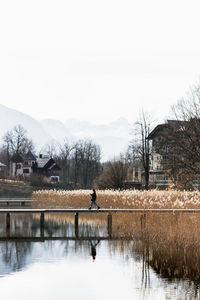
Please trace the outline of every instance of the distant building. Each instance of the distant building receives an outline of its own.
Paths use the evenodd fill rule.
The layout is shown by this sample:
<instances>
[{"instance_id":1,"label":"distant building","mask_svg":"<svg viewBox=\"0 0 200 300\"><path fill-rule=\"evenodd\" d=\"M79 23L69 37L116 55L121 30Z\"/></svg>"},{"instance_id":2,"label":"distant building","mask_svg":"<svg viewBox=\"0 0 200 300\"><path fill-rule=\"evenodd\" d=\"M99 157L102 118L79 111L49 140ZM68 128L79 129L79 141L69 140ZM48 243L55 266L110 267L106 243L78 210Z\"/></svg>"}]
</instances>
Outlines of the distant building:
<instances>
[{"instance_id":1,"label":"distant building","mask_svg":"<svg viewBox=\"0 0 200 300\"><path fill-rule=\"evenodd\" d=\"M149 185L152 188L156 187L164 188L174 183L173 172L175 170L180 170L181 166L179 162L175 159L174 150L174 146L176 143L176 134L178 134L187 128L187 122L178 120L167 120L164 124L159 124L152 130L147 138L152 142L152 149L150 155ZM145 173L139 160L136 164L130 164L129 167L126 181L124 183L125 188L144 188L144 179ZM193 181L193 186L200 187L200 177L197 173L197 175Z\"/></svg>"},{"instance_id":2,"label":"distant building","mask_svg":"<svg viewBox=\"0 0 200 300\"><path fill-rule=\"evenodd\" d=\"M0 178L5 178L6 176L6 165L0 162Z\"/></svg>"},{"instance_id":3,"label":"distant building","mask_svg":"<svg viewBox=\"0 0 200 300\"><path fill-rule=\"evenodd\" d=\"M129 189L141 189L142 185L142 170L141 165L138 161L137 163L129 165L127 173L127 177L125 181L124 182L124 188Z\"/></svg>"},{"instance_id":4,"label":"distant building","mask_svg":"<svg viewBox=\"0 0 200 300\"><path fill-rule=\"evenodd\" d=\"M175 141L170 137L170 133L172 129L176 131L180 130L183 128L185 121L167 120L165 123L157 125L148 136L148 139L152 141L152 149L150 163L150 171L149 184L152 186L167 186L173 183L170 177L170 171L172 167L172 155L170 147Z\"/></svg>"},{"instance_id":5,"label":"distant building","mask_svg":"<svg viewBox=\"0 0 200 300\"><path fill-rule=\"evenodd\" d=\"M60 168L55 161L51 158L43 157L41 153L38 157L31 152L26 153L28 154L23 154L19 153L19 154L13 156L11 163L11 177L15 178L16 177L24 177L22 178L28 177L32 174L41 175L39 176L44 176L44 179L49 182L59 182L60 177L59 172L60 174Z\"/></svg>"}]
</instances>

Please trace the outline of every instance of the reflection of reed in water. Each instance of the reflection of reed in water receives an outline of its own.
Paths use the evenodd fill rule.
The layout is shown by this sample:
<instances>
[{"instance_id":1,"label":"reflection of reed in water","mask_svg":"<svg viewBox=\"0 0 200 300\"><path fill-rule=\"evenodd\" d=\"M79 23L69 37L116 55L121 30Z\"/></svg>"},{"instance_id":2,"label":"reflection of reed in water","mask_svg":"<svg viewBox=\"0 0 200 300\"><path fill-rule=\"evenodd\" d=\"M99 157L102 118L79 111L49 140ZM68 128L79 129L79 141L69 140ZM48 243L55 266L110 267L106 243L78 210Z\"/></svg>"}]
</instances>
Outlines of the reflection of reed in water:
<instances>
[{"instance_id":1,"label":"reflection of reed in water","mask_svg":"<svg viewBox=\"0 0 200 300\"><path fill-rule=\"evenodd\" d=\"M126 214L113 215L113 236L132 237L140 240L144 242L143 255L143 278L142 285L147 286L150 284L149 271L149 265L162 277L171 281L176 280L188 280L189 285L193 286L194 293L196 296L200 281L200 238L199 213L190 213L162 214L148 213L146 216L146 222L145 227L141 227L140 214Z\"/></svg>"},{"instance_id":2,"label":"reflection of reed in water","mask_svg":"<svg viewBox=\"0 0 200 300\"><path fill-rule=\"evenodd\" d=\"M170 245L171 258L165 262L164 257L162 265L165 263L168 267L163 269L168 269L168 277L185 278L190 278L194 280L198 280L200 272L198 260L200 249L199 250L200 239L199 213L167 213L162 213L158 214L152 213L147 213L145 218L141 218L141 214L135 213L124 214L113 214L112 227L112 237L137 238L146 241L151 241L151 245L155 245L160 249L168 249L168 245ZM179 208L200 208L200 191L159 191L155 190L149 191L138 191L97 191L99 205L103 208L168 208L172 209ZM33 194L34 204L37 207L42 207L87 208L89 203L89 195L90 191L83 190L77 191L55 191L38 191ZM103 222L103 218L97 214L93 217L91 213L88 219L95 218L95 222ZM178 268L174 267L174 261L182 259L184 267L181 272L181 263ZM177 248L182 253L186 252L178 258L177 253ZM156 269L162 270L155 266ZM141 222L143 226L141 229Z\"/></svg>"},{"instance_id":3,"label":"reflection of reed in water","mask_svg":"<svg viewBox=\"0 0 200 300\"><path fill-rule=\"evenodd\" d=\"M164 214L148 213L146 216L146 221L145 226L141 227L141 214L137 213L120 213L118 214L113 214L112 237L133 238L138 240L142 240L145 245L142 250L143 264L143 280L142 284L145 286L148 285L149 279L149 265L159 274L166 278L171 279L175 278L192 280L198 283L200 280L200 251L199 247L200 241L200 237L199 214L195 213L187 214ZM80 229L80 235L87 236L96 228L94 234L100 232L102 228L106 226L106 216L98 215L97 218L96 214L91 216L81 216L79 225ZM65 216L48 214L49 221L52 218L57 221L61 218L64 222L70 221L73 229L74 227L74 216L72 215Z\"/></svg>"},{"instance_id":4,"label":"reflection of reed in water","mask_svg":"<svg viewBox=\"0 0 200 300\"><path fill-rule=\"evenodd\" d=\"M151 247L152 247L152 256L149 262L150 266L154 269L157 274L163 278L168 280L168 282L183 282L183 288L185 291L185 299L200 299L200 249L194 251L194 247L188 248L178 247L176 244L160 245L153 243ZM188 298L187 297L187 292L191 295L191 290L193 295Z\"/></svg>"},{"instance_id":5,"label":"reflection of reed in water","mask_svg":"<svg viewBox=\"0 0 200 300\"><path fill-rule=\"evenodd\" d=\"M83 236L81 237L88 236L106 236L107 234L107 215L105 214L101 214L97 216L96 215L92 215L88 217L88 214L81 213L80 215L79 213L79 219L78 226L79 236ZM45 213L45 229L48 225L49 229L52 226L56 226L52 224L56 224L61 227L59 228L63 228L63 230L61 236L73 236L75 231L74 227L75 225L75 219L74 214L70 213L66 213L62 214L58 213ZM38 221L40 219L40 215L35 215L35 217Z\"/></svg>"},{"instance_id":6,"label":"reflection of reed in water","mask_svg":"<svg viewBox=\"0 0 200 300\"><path fill-rule=\"evenodd\" d=\"M145 295L150 287L150 268L153 268L161 277L166 278L172 281L175 279L190 279L184 283L185 285L183 294L187 292L187 288L193 290L195 295L200 296L198 290L198 284L200 281L200 251L194 252L194 247L185 247L180 245L180 240L176 241L169 236L162 239L164 227L160 224L160 235L154 236L155 232L154 225L151 232L153 238L149 239L150 234L148 224L157 225L163 221L166 226L165 219L158 218L154 215L150 216L146 223L146 228L140 228L140 216L138 215L133 223L129 222L129 229L123 233L135 233L135 238L128 240L110 240L101 243L106 243L106 247L109 251L111 256L121 252L129 264L132 257L134 261L140 261L142 264L141 275L140 273L141 292ZM27 258L31 253L33 243L26 243L11 242L0 245L0 251L3 255L5 263L14 271L18 269L22 268ZM59 221L54 219L49 218L45 223L45 234L48 236L63 236L74 232L73 217L71 221L63 219ZM62 245L65 250L66 255L72 251L78 255L83 255L88 258L91 251L91 241L82 241L77 239L76 241L60 241L60 245ZM100 233L97 220L97 226L95 226L95 220L93 220L93 229L92 229L91 220L86 224L80 224L81 230L88 236L93 232ZM22 226L26 224L26 228L30 228L34 226L39 228L39 220L32 218L30 224L27 224L27 220L24 221L19 218L15 220L17 230ZM169 220L171 223L171 229L165 227L165 232L172 230L179 230L179 224L175 221ZM49 241L44 243L48 252L48 247L52 247L53 243ZM115 221L115 236L117 236L116 230L120 222ZM184 220L179 219L180 226ZM65 230L68 222L68 231ZM36 229L35 234L38 233Z\"/></svg>"},{"instance_id":7,"label":"reflection of reed in water","mask_svg":"<svg viewBox=\"0 0 200 300\"><path fill-rule=\"evenodd\" d=\"M141 290L144 289L148 289L146 288L150 287L150 276L149 267L150 251L148 243L146 246L144 243L143 247L142 262L142 277L141 286Z\"/></svg>"},{"instance_id":8,"label":"reflection of reed in water","mask_svg":"<svg viewBox=\"0 0 200 300\"><path fill-rule=\"evenodd\" d=\"M159 246L152 244L152 257L150 261L150 265L156 272L156 273L165 278L172 280L176 278L181 279L190 279L199 284L200 282L200 251L194 253L194 249L192 248L185 249L176 245L171 244Z\"/></svg>"},{"instance_id":9,"label":"reflection of reed in water","mask_svg":"<svg viewBox=\"0 0 200 300\"><path fill-rule=\"evenodd\" d=\"M140 291L141 293L141 299L147 299L148 292L151 290L152 281L150 275L151 274L150 270L153 269L161 278L167 280L162 282L163 285L173 284L174 288L174 296L171 295L169 299L200 299L199 283L200 265L200 253L196 254L192 261L190 259L192 256L192 252L182 251L174 246L174 250L168 245L164 244L160 248L156 243L145 240L127 240L116 240L108 243L110 251L110 255L120 252L127 260L127 262L130 262L130 257L132 257L134 261L138 261L142 263L142 267L141 274L138 274L140 279L141 287Z\"/></svg>"},{"instance_id":10,"label":"reflection of reed in water","mask_svg":"<svg viewBox=\"0 0 200 300\"><path fill-rule=\"evenodd\" d=\"M141 228L141 214L134 213L124 214L113 214L113 237L133 238L138 240L142 240L144 245L140 250L140 259L143 258L142 286L147 287L150 281L149 274L149 265L159 274L164 278L172 279L187 279L191 280L197 284L200 282L200 251L199 247L200 237L199 215L194 213L192 214L181 214L177 215L167 214L159 214L151 213L147 214L145 227ZM57 214L47 214L45 217L45 236L74 236L74 216L69 214L68 216ZM16 215L12 217L11 235L15 235L19 234L35 236L39 234L39 215L25 216ZM92 216L81 215L79 224L80 236L103 236L104 230L106 231L106 215L98 215L97 219L96 214ZM5 231L5 220L1 217L2 225ZM123 241L120 245L123 249Z\"/></svg>"}]
</instances>

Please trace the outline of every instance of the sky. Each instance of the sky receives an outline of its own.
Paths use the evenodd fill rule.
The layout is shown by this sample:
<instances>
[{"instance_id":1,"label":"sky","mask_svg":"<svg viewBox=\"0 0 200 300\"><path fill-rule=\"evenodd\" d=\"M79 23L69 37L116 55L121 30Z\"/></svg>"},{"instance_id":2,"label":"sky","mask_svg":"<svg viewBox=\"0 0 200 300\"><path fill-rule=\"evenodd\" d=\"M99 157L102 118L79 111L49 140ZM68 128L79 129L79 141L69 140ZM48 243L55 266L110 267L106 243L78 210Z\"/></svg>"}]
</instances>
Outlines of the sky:
<instances>
[{"instance_id":1,"label":"sky","mask_svg":"<svg viewBox=\"0 0 200 300\"><path fill-rule=\"evenodd\" d=\"M137 118L141 108L160 119L170 116L170 107L177 102L200 77L200 41L199 36L200 20L199 16L200 2L196 0L150 0L120 0L103 0L99 1L91 0L56 0L14 1L0 1L0 103L29 114L37 119L54 118L62 121L73 118L90 121L97 124L110 122L123 116L133 123Z\"/></svg>"}]
</instances>

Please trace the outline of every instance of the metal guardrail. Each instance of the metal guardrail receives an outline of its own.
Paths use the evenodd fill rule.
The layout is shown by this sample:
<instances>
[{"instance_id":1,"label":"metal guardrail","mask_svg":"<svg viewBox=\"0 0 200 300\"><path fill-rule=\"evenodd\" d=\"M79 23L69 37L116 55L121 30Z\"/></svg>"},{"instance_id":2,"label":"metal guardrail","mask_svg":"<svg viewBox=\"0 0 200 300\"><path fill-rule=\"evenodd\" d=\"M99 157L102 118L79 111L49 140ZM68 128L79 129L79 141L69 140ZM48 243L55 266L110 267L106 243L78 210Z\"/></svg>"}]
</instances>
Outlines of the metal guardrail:
<instances>
[{"instance_id":1,"label":"metal guardrail","mask_svg":"<svg viewBox=\"0 0 200 300\"><path fill-rule=\"evenodd\" d=\"M6 204L8 206L13 204L17 205L15 204L20 204L22 206L26 206L24 205L32 203L32 199L24 198L0 198L0 205Z\"/></svg>"}]
</instances>

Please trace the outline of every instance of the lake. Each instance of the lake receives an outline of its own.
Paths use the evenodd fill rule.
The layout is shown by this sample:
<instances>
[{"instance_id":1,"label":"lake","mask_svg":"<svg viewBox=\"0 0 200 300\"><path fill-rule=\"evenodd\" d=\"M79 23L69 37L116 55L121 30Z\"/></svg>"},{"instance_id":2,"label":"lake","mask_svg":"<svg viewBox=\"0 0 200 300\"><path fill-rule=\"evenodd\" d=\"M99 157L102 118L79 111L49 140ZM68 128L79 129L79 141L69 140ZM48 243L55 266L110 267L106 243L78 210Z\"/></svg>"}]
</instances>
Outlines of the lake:
<instances>
[{"instance_id":1,"label":"lake","mask_svg":"<svg viewBox=\"0 0 200 300\"><path fill-rule=\"evenodd\" d=\"M75 231L73 220L70 216L60 219L56 215L54 219L45 220L45 228L41 235L40 221L38 216L31 216L16 215L12 217L10 232L6 231L4 216L0 217L0 266L0 285L1 295L7 299L53 299L78 299L82 300L97 299L127 299L200 299L199 284L189 279L171 278L158 274L158 269L152 268L154 255L151 245L146 245L142 240L112 239L108 238L106 223L88 219L79 223L79 238L75 238ZM163 264L165 259L163 256Z\"/></svg>"}]
</instances>

